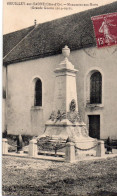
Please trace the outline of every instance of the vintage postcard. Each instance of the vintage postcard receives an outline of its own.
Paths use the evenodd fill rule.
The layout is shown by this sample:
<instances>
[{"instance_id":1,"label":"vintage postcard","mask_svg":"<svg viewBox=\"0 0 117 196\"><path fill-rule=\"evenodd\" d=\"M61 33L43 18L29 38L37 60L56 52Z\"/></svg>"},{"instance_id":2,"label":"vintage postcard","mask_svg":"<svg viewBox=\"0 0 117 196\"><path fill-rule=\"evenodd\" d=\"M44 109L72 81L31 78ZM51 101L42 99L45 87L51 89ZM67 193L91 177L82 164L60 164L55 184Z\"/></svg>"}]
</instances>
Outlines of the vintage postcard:
<instances>
[{"instance_id":1,"label":"vintage postcard","mask_svg":"<svg viewBox=\"0 0 117 196\"><path fill-rule=\"evenodd\" d=\"M101 1L93 0L21 0L3 0L3 45L2 86L2 188L1 195L9 196L117 196L117 91L117 1L113 0L105 0Z\"/></svg>"}]
</instances>

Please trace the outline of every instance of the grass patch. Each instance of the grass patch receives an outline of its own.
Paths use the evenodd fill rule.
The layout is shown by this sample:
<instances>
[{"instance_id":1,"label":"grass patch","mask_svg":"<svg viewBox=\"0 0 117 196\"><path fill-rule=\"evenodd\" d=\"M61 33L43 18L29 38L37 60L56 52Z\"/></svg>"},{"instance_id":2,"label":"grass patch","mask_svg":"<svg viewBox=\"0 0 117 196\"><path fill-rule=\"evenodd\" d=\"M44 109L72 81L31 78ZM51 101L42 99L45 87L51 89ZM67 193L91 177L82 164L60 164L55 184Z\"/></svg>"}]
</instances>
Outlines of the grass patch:
<instances>
[{"instance_id":1,"label":"grass patch","mask_svg":"<svg viewBox=\"0 0 117 196\"><path fill-rule=\"evenodd\" d=\"M113 158L106 159L93 161L84 161L77 163L73 164L67 163L62 163L47 161L30 159L24 158L3 156L3 190L5 195L10 196L40 196L42 195L63 196L116 196L117 194L117 184L116 186L117 178L117 157Z\"/></svg>"}]
</instances>

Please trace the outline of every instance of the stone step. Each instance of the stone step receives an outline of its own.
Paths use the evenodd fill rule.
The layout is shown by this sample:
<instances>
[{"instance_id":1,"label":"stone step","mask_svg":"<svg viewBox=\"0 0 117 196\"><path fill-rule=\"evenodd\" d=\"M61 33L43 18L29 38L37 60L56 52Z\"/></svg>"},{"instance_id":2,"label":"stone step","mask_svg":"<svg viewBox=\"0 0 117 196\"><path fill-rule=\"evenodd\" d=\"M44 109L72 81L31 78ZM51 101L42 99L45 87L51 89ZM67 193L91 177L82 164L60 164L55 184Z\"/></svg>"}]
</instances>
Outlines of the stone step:
<instances>
[{"instance_id":1,"label":"stone step","mask_svg":"<svg viewBox=\"0 0 117 196\"><path fill-rule=\"evenodd\" d=\"M42 160L54 161L58 162L56 161L60 162L64 162L66 160L62 157L49 156L41 155L40 155L29 157L29 155L24 153L25 154L11 153L6 154L8 155L3 155L6 156L18 157L27 158L32 158Z\"/></svg>"}]
</instances>

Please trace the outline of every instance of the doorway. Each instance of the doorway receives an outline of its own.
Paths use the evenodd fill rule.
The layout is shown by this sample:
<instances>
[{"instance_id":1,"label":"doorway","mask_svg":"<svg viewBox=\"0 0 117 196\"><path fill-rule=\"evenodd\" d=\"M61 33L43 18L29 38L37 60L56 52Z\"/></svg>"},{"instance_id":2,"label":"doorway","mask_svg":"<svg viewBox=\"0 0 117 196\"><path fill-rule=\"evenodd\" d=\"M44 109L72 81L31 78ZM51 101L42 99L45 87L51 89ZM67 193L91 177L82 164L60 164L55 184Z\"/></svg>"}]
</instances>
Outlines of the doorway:
<instances>
[{"instance_id":1,"label":"doorway","mask_svg":"<svg viewBox=\"0 0 117 196\"><path fill-rule=\"evenodd\" d=\"M89 117L89 135L90 137L100 139L100 115L91 115L87 116Z\"/></svg>"}]
</instances>

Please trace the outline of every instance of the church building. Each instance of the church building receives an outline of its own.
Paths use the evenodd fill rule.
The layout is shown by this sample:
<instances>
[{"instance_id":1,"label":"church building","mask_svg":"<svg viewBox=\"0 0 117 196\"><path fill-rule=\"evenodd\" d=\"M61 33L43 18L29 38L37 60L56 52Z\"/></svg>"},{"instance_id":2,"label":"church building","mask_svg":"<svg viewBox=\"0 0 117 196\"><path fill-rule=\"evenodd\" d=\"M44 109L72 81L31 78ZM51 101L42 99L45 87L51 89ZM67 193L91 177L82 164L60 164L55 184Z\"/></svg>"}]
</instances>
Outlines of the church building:
<instances>
[{"instance_id":1,"label":"church building","mask_svg":"<svg viewBox=\"0 0 117 196\"><path fill-rule=\"evenodd\" d=\"M86 125L89 132L89 136L100 139L106 139L109 137L112 139L117 139L117 44L112 45L108 45L104 47L98 47L97 44L95 32L95 27L92 18L113 13L117 13L117 2L115 2L110 4L71 15L58 19L40 24L36 24L28 28L7 34L3 35L3 131L7 130L8 134L41 135L44 131L46 122L49 118L53 110L53 106L55 87L55 70L59 65L63 59L62 50L65 46L69 46L70 52L69 60L74 66L78 70L76 78L76 82L78 106L79 113ZM116 28L116 37L117 35L117 22L113 28ZM63 85L61 82L59 86Z\"/></svg>"}]
</instances>

